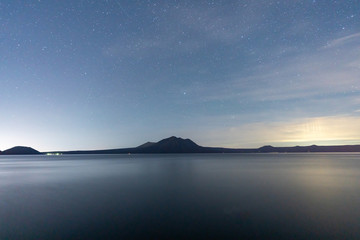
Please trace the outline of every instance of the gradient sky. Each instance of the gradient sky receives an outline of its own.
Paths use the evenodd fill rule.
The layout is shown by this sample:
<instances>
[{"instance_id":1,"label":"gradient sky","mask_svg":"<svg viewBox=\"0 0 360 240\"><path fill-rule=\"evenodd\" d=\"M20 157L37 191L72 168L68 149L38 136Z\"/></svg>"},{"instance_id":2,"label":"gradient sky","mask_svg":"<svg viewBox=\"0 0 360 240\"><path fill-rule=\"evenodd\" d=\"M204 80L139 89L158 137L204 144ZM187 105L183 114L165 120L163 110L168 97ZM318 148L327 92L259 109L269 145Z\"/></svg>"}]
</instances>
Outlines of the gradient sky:
<instances>
[{"instance_id":1,"label":"gradient sky","mask_svg":"<svg viewBox=\"0 0 360 240\"><path fill-rule=\"evenodd\" d=\"M155 141L174 135L191 139L203 146L246 147L258 147L269 144L277 146L307 145L360 144L360 1L305 0L203 1L110 1L43 0L31 1L1 0L0 8L0 150L19 145L30 146L41 151L52 150L92 149L127 147L139 145L147 141Z\"/></svg>"}]
</instances>

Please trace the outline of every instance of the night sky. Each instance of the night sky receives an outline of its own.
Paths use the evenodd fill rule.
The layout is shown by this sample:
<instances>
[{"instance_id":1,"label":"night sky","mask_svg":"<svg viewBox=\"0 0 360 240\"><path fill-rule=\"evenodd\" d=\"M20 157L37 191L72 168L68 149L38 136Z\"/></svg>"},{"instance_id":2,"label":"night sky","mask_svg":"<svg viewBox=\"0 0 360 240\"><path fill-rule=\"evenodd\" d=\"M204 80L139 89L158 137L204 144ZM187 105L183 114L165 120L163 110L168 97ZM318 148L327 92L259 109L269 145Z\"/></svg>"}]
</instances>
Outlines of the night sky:
<instances>
[{"instance_id":1,"label":"night sky","mask_svg":"<svg viewBox=\"0 0 360 240\"><path fill-rule=\"evenodd\" d=\"M30 146L40 151L53 150L99 149L137 146L147 141L157 141L173 135L191 139L203 146L244 147L309 145L360 144L360 1L342 0L273 1L269 0L239 1L110 1L50 1L31 1L1 0L0 8L0 150L19 145Z\"/></svg>"}]
</instances>

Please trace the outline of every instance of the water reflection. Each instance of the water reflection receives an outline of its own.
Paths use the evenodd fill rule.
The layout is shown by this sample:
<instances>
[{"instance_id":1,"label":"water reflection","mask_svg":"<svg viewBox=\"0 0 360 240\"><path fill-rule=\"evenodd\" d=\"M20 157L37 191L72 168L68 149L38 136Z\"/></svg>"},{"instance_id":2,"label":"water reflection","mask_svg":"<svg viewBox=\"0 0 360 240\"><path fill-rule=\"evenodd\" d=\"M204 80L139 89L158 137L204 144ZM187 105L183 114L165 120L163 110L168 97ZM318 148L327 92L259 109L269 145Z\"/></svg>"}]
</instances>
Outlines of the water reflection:
<instances>
[{"instance_id":1,"label":"water reflection","mask_svg":"<svg viewBox=\"0 0 360 240\"><path fill-rule=\"evenodd\" d=\"M360 176L360 155L340 154L192 154L188 155L118 155L58 156L0 157L0 239L101 239L196 238L206 238L297 239L352 239L360 237L360 186L358 180Z\"/></svg>"}]
</instances>

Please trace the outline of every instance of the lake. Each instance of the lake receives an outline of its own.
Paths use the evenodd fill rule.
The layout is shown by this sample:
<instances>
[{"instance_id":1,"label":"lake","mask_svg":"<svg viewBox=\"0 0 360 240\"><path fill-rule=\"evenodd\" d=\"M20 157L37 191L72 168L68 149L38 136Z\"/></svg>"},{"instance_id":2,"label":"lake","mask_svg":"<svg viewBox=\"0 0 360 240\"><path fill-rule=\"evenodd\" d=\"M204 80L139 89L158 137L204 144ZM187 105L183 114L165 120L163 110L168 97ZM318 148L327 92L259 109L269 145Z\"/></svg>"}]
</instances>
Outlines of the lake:
<instances>
[{"instance_id":1,"label":"lake","mask_svg":"<svg viewBox=\"0 0 360 240\"><path fill-rule=\"evenodd\" d=\"M149 155L84 155L40 156L0 156L0 239L256 239L360 239L360 154L310 154L179 154Z\"/></svg>"}]
</instances>

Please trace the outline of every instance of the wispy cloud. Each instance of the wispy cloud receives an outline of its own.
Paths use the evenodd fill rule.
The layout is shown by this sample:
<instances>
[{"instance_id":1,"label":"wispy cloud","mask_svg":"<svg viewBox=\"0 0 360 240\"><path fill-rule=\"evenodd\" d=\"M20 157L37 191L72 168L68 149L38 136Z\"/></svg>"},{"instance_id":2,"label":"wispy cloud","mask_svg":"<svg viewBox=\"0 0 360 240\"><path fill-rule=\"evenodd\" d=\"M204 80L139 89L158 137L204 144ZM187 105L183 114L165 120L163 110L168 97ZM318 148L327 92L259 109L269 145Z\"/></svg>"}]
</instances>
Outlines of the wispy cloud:
<instances>
[{"instance_id":1,"label":"wispy cloud","mask_svg":"<svg viewBox=\"0 0 360 240\"><path fill-rule=\"evenodd\" d=\"M255 66L248 70L244 77L244 73L236 74L232 76L225 77L223 81L210 85L194 88L194 91L205 92L209 93L206 98L202 98L203 101L209 101L225 99L239 100L244 99L255 101L287 101L293 99L302 99L317 96L323 97L327 95L338 94L346 95L360 92L360 70L359 66L360 58L360 46L347 46L344 41L342 51L333 51L327 48L318 49L312 52L305 52L299 55L281 58L280 60L266 62ZM206 94L197 94L203 96Z\"/></svg>"},{"instance_id":2,"label":"wispy cloud","mask_svg":"<svg viewBox=\"0 0 360 240\"><path fill-rule=\"evenodd\" d=\"M348 35L340 38L334 39L328 42L328 44L323 48L329 48L338 47L342 45L351 43L352 42L357 41L359 44L360 38L360 33L353 33L355 34Z\"/></svg>"}]
</instances>

